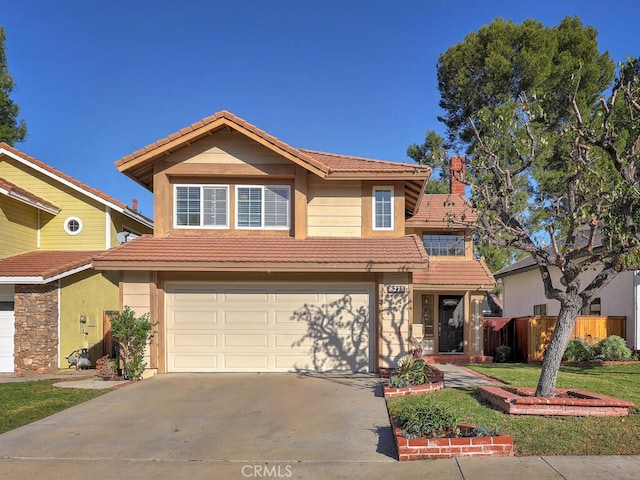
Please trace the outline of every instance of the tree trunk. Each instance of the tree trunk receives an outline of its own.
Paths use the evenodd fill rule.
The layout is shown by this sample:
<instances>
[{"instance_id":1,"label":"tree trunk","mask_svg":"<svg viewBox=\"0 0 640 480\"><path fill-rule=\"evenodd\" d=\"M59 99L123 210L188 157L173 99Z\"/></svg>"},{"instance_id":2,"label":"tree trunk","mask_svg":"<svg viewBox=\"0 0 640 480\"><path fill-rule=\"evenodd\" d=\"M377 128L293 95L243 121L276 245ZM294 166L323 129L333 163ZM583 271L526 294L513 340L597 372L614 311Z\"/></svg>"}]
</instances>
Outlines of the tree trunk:
<instances>
[{"instance_id":1,"label":"tree trunk","mask_svg":"<svg viewBox=\"0 0 640 480\"><path fill-rule=\"evenodd\" d=\"M570 338L573 327L579 310L579 306L568 304L570 305L562 305L559 313L555 329L550 342L545 353L540 376L536 391L535 396L540 397L549 397L554 396L560 364Z\"/></svg>"}]
</instances>

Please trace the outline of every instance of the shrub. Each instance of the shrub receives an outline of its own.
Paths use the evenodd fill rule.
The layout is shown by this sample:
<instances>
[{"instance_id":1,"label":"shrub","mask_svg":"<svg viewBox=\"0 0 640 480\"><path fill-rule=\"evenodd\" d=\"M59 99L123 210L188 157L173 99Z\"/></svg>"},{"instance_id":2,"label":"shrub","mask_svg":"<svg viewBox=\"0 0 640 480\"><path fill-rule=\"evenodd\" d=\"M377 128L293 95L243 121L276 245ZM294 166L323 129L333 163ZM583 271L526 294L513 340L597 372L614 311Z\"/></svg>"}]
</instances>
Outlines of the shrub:
<instances>
[{"instance_id":1,"label":"shrub","mask_svg":"<svg viewBox=\"0 0 640 480\"><path fill-rule=\"evenodd\" d=\"M426 383L427 379L425 371L426 364L424 360L411 356L407 356L400 361L396 370L396 375L407 382L412 385L418 385Z\"/></svg>"},{"instance_id":2,"label":"shrub","mask_svg":"<svg viewBox=\"0 0 640 480\"><path fill-rule=\"evenodd\" d=\"M457 420L455 414L443 405L436 404L430 397L420 396L408 396L400 400L400 404L397 411L397 419L404 436L407 438L430 437L428 438L443 437L449 435L455 435L457 428Z\"/></svg>"},{"instance_id":3,"label":"shrub","mask_svg":"<svg viewBox=\"0 0 640 480\"><path fill-rule=\"evenodd\" d=\"M495 363L505 363L510 361L511 357L511 349L509 346L505 345L501 345L497 347L496 351L496 355L494 359Z\"/></svg>"},{"instance_id":4,"label":"shrub","mask_svg":"<svg viewBox=\"0 0 640 480\"><path fill-rule=\"evenodd\" d=\"M590 361L595 358L595 353L593 347L588 344L587 342L582 339L576 338L578 339L570 340L569 342L563 356L563 360L573 362Z\"/></svg>"},{"instance_id":5,"label":"shrub","mask_svg":"<svg viewBox=\"0 0 640 480\"><path fill-rule=\"evenodd\" d=\"M632 359L632 353L625 341L625 340L618 336L613 335L601 340L596 346L596 351L599 358L610 361L627 360Z\"/></svg>"},{"instance_id":6,"label":"shrub","mask_svg":"<svg viewBox=\"0 0 640 480\"><path fill-rule=\"evenodd\" d=\"M408 380L404 379L395 373L394 375L390 376L388 380L388 387L395 388L403 388L411 386L411 384Z\"/></svg>"},{"instance_id":7,"label":"shrub","mask_svg":"<svg viewBox=\"0 0 640 480\"><path fill-rule=\"evenodd\" d=\"M140 379L146 367L144 360L144 355L146 346L151 336L151 332L155 324L150 322L148 313L138 317L135 314L128 306L125 306L124 312L111 318L111 332L114 339L118 342L124 366L124 377L130 379Z\"/></svg>"}]
</instances>

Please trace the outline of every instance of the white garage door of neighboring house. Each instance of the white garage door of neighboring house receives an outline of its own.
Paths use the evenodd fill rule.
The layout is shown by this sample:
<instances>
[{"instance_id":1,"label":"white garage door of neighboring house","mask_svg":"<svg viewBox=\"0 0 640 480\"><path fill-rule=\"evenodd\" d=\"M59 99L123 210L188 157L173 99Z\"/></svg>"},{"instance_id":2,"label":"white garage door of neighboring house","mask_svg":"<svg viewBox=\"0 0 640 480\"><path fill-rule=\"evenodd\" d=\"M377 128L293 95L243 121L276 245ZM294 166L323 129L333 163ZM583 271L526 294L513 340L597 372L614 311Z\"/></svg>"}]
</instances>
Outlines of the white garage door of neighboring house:
<instances>
[{"instance_id":1,"label":"white garage door of neighboring house","mask_svg":"<svg viewBox=\"0 0 640 480\"><path fill-rule=\"evenodd\" d=\"M0 373L14 373L14 343L15 325L13 301L6 301L0 297Z\"/></svg>"},{"instance_id":2,"label":"white garage door of neighboring house","mask_svg":"<svg viewBox=\"0 0 640 480\"><path fill-rule=\"evenodd\" d=\"M274 372L303 370L320 371L372 371L371 336L374 290L374 284L342 284L228 283L224 284L204 283L168 283L165 287L165 303L167 372L227 372L231 371Z\"/></svg>"}]
</instances>

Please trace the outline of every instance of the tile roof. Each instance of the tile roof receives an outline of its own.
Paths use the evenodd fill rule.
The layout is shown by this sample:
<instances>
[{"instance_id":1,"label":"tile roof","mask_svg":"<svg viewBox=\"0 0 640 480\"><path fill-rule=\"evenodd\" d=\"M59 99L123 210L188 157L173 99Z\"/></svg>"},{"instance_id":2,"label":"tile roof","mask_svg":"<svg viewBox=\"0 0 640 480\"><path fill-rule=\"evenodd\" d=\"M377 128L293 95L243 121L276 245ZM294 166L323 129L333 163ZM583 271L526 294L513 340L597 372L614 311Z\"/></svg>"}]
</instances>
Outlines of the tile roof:
<instances>
[{"instance_id":1,"label":"tile roof","mask_svg":"<svg viewBox=\"0 0 640 480\"><path fill-rule=\"evenodd\" d=\"M2 259L0 259L0 283L9 279L19 277L30 277L28 283L45 283L52 280L63 277L81 268L90 268L92 259L101 252L97 251L35 251ZM19 281L11 283L21 283Z\"/></svg>"},{"instance_id":2,"label":"tile roof","mask_svg":"<svg viewBox=\"0 0 640 480\"><path fill-rule=\"evenodd\" d=\"M355 172L360 173L364 172L379 173L405 173L410 174L418 172L431 172L431 168L417 163L412 164L385 160L381 160L316 151L304 149L297 149L300 151L307 154L327 166L328 166L331 172Z\"/></svg>"},{"instance_id":3,"label":"tile roof","mask_svg":"<svg viewBox=\"0 0 640 480\"><path fill-rule=\"evenodd\" d=\"M311 268L319 268L323 270L368 271L395 271L418 268L425 265L428 256L418 236L412 235L396 238L391 237L375 238L318 238L296 239L290 237L232 236L208 236L155 238L149 235L145 235L95 257L94 266L98 269L106 268L137 269L159 269L174 270L187 269L220 270L235 270L270 269L284 271L307 270Z\"/></svg>"},{"instance_id":4,"label":"tile roof","mask_svg":"<svg viewBox=\"0 0 640 480\"><path fill-rule=\"evenodd\" d=\"M450 286L454 287L471 286L489 290L493 288L495 284L495 280L489 270L483 262L479 260L438 260L431 257L428 268L419 270L413 272L413 281L414 285L428 286Z\"/></svg>"},{"instance_id":5,"label":"tile roof","mask_svg":"<svg viewBox=\"0 0 640 480\"><path fill-rule=\"evenodd\" d=\"M456 194L425 194L422 199L417 212L413 216L406 221L408 225L415 224L441 226L446 225L455 226L451 220L460 220L464 218L464 222L471 222L475 221L477 217L476 212L469 201L464 195Z\"/></svg>"},{"instance_id":6,"label":"tile roof","mask_svg":"<svg viewBox=\"0 0 640 480\"><path fill-rule=\"evenodd\" d=\"M70 176L56 169L33 157L26 154L3 142L0 142L0 155L7 154L13 158L17 157L23 161L29 163L39 169L44 171L50 175L58 178L73 185L78 189L94 196L105 202L113 205L122 210L122 212L137 220L152 226L152 221L137 212L130 209L127 205L104 192L89 186Z\"/></svg>"},{"instance_id":7,"label":"tile roof","mask_svg":"<svg viewBox=\"0 0 640 480\"><path fill-rule=\"evenodd\" d=\"M0 177L0 192L19 201L33 206L41 210L43 210L55 215L60 212L60 207L20 187L5 179Z\"/></svg>"},{"instance_id":8,"label":"tile roof","mask_svg":"<svg viewBox=\"0 0 640 480\"><path fill-rule=\"evenodd\" d=\"M119 170L151 191L153 183L153 163L167 154L175 151L220 129L231 128L248 136L322 177L352 174L353 177L366 177L367 174L388 175L404 178L418 178L426 180L432 171L429 167L416 164L401 163L326 153L295 148L289 145L254 125L227 111L223 110L205 118L121 158L115 164Z\"/></svg>"}]
</instances>

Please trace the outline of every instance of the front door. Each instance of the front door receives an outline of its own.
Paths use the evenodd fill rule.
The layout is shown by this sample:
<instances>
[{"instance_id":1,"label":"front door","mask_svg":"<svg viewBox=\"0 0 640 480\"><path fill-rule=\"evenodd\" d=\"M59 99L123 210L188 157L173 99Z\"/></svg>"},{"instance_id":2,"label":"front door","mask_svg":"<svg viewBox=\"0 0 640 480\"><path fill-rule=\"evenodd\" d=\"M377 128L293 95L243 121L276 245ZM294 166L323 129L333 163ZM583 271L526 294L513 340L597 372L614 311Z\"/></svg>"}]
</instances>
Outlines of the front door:
<instances>
[{"instance_id":1,"label":"front door","mask_svg":"<svg viewBox=\"0 0 640 480\"><path fill-rule=\"evenodd\" d=\"M463 335L464 313L464 307L463 296L441 296L439 302L439 353L455 353L463 351Z\"/></svg>"}]
</instances>

